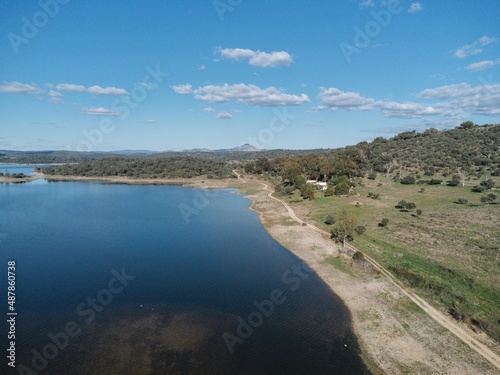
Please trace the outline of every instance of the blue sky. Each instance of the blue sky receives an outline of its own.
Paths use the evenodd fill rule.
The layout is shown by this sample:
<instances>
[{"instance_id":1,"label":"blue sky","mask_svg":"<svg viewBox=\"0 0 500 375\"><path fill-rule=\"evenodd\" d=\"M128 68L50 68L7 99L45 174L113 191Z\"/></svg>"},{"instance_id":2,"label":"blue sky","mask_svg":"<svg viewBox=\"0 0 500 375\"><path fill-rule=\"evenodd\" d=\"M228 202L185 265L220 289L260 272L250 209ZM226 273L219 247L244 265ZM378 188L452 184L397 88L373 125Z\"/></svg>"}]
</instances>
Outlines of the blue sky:
<instances>
[{"instance_id":1,"label":"blue sky","mask_svg":"<svg viewBox=\"0 0 500 375\"><path fill-rule=\"evenodd\" d=\"M271 1L260 0L106 1L43 0L39 1L3 1L0 17L0 149L107 151L127 149L174 150L197 148L228 148L250 143L259 148L333 148L413 129L420 131L432 127L441 129L454 127L467 119L479 123L500 123L500 2L492 0L447 0L433 1L363 0Z\"/></svg>"}]
</instances>

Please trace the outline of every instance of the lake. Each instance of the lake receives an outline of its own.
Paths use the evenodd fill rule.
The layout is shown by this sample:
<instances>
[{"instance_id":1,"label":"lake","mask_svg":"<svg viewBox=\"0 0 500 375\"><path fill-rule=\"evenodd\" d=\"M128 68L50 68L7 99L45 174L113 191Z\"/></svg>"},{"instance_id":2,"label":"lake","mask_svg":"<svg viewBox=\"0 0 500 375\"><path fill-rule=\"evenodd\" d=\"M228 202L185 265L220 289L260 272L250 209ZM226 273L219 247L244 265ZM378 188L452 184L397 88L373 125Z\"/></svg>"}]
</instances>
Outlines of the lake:
<instances>
[{"instance_id":1,"label":"lake","mask_svg":"<svg viewBox=\"0 0 500 375\"><path fill-rule=\"evenodd\" d=\"M16 364L26 371L55 374L357 374L368 373L360 358L360 350L351 328L350 314L339 298L302 262L268 235L253 211L248 210L249 200L231 190L206 191L172 186L137 186L74 182L50 182L39 180L33 183L19 184L0 184L0 247L1 273L6 279L7 261L16 261ZM0 294L3 312L7 312L6 285L2 280ZM2 333L2 342L7 350L6 334Z\"/></svg>"}]
</instances>

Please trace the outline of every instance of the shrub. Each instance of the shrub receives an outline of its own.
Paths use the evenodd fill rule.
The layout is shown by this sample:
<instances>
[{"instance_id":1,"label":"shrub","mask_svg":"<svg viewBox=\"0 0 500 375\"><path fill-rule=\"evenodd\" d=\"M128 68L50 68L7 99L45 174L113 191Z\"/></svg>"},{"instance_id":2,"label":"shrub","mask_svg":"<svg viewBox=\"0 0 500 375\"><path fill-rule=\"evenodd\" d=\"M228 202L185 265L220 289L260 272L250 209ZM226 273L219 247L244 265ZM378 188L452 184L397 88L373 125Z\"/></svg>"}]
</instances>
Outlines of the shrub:
<instances>
[{"instance_id":1,"label":"shrub","mask_svg":"<svg viewBox=\"0 0 500 375\"><path fill-rule=\"evenodd\" d=\"M372 172L368 175L368 179L373 180L375 180L377 176L377 173L376 172Z\"/></svg>"},{"instance_id":2,"label":"shrub","mask_svg":"<svg viewBox=\"0 0 500 375\"><path fill-rule=\"evenodd\" d=\"M387 218L383 218L381 222L378 223L378 226L382 227L386 227L388 225L389 221L389 219Z\"/></svg>"},{"instance_id":3,"label":"shrub","mask_svg":"<svg viewBox=\"0 0 500 375\"><path fill-rule=\"evenodd\" d=\"M350 187L348 183L344 181L335 186L335 187L334 191L335 195L345 195L349 194Z\"/></svg>"},{"instance_id":4,"label":"shrub","mask_svg":"<svg viewBox=\"0 0 500 375\"><path fill-rule=\"evenodd\" d=\"M352 259L355 260L364 260L364 254L360 251L356 251L353 256Z\"/></svg>"},{"instance_id":5,"label":"shrub","mask_svg":"<svg viewBox=\"0 0 500 375\"><path fill-rule=\"evenodd\" d=\"M421 188L419 191L420 193L424 193L425 192L425 188Z\"/></svg>"},{"instance_id":6,"label":"shrub","mask_svg":"<svg viewBox=\"0 0 500 375\"><path fill-rule=\"evenodd\" d=\"M421 209L417 209L416 213L417 213L418 216L422 215L423 211Z\"/></svg>"},{"instance_id":7,"label":"shrub","mask_svg":"<svg viewBox=\"0 0 500 375\"><path fill-rule=\"evenodd\" d=\"M488 190L489 189L493 188L495 186L495 182L493 180L489 179L488 179L481 182L480 185L481 186Z\"/></svg>"},{"instance_id":8,"label":"shrub","mask_svg":"<svg viewBox=\"0 0 500 375\"><path fill-rule=\"evenodd\" d=\"M406 176L400 180L400 183L403 184L415 184L416 180L416 178L412 175L408 175Z\"/></svg>"},{"instance_id":9,"label":"shrub","mask_svg":"<svg viewBox=\"0 0 500 375\"><path fill-rule=\"evenodd\" d=\"M402 209L406 208L407 202L406 200L402 200L400 201L399 201L397 205L396 204L395 208Z\"/></svg>"},{"instance_id":10,"label":"shrub","mask_svg":"<svg viewBox=\"0 0 500 375\"><path fill-rule=\"evenodd\" d=\"M428 181L428 184L431 185L439 185L444 181L440 179L432 179Z\"/></svg>"},{"instance_id":11,"label":"shrub","mask_svg":"<svg viewBox=\"0 0 500 375\"><path fill-rule=\"evenodd\" d=\"M468 204L468 200L463 198L459 198L456 202L458 204L464 205Z\"/></svg>"},{"instance_id":12,"label":"shrub","mask_svg":"<svg viewBox=\"0 0 500 375\"><path fill-rule=\"evenodd\" d=\"M333 196L334 192L333 188L330 185L324 192L324 197L328 197Z\"/></svg>"},{"instance_id":13,"label":"shrub","mask_svg":"<svg viewBox=\"0 0 500 375\"><path fill-rule=\"evenodd\" d=\"M330 215L328 215L325 220L325 224L329 225L333 225L335 223L335 219L334 216Z\"/></svg>"},{"instance_id":14,"label":"shrub","mask_svg":"<svg viewBox=\"0 0 500 375\"><path fill-rule=\"evenodd\" d=\"M356 229L356 233L360 235L361 235L366 232L366 227L364 226L357 226Z\"/></svg>"},{"instance_id":15,"label":"shrub","mask_svg":"<svg viewBox=\"0 0 500 375\"><path fill-rule=\"evenodd\" d=\"M406 207L404 207L408 210L411 210L416 208L416 204L412 202L407 202Z\"/></svg>"},{"instance_id":16,"label":"shrub","mask_svg":"<svg viewBox=\"0 0 500 375\"><path fill-rule=\"evenodd\" d=\"M498 197L496 194L490 193L485 196L481 197L481 199L480 199L483 204L493 204L493 203Z\"/></svg>"},{"instance_id":17,"label":"shrub","mask_svg":"<svg viewBox=\"0 0 500 375\"><path fill-rule=\"evenodd\" d=\"M448 186L459 186L461 183L461 177L458 175L453 175L452 179L449 181L447 183Z\"/></svg>"},{"instance_id":18,"label":"shrub","mask_svg":"<svg viewBox=\"0 0 500 375\"><path fill-rule=\"evenodd\" d=\"M475 186L470 190L473 192L484 192L486 189L487 188L481 185L477 185Z\"/></svg>"},{"instance_id":19,"label":"shrub","mask_svg":"<svg viewBox=\"0 0 500 375\"><path fill-rule=\"evenodd\" d=\"M369 198L375 199L379 199L380 195L381 194L369 192L368 195Z\"/></svg>"}]
</instances>

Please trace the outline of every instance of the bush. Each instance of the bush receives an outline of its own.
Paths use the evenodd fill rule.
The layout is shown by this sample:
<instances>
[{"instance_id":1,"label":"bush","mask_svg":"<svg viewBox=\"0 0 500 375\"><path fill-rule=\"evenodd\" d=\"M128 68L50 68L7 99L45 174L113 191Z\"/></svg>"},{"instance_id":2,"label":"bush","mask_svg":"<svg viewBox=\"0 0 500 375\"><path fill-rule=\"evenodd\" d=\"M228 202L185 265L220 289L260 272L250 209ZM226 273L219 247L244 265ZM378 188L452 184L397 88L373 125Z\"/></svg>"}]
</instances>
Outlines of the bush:
<instances>
[{"instance_id":1,"label":"bush","mask_svg":"<svg viewBox=\"0 0 500 375\"><path fill-rule=\"evenodd\" d=\"M487 188L481 185L477 185L475 186L470 190L473 192L484 192L486 189Z\"/></svg>"},{"instance_id":2,"label":"bush","mask_svg":"<svg viewBox=\"0 0 500 375\"><path fill-rule=\"evenodd\" d=\"M368 179L373 180L375 180L377 176L377 173L376 172L372 172L368 175Z\"/></svg>"},{"instance_id":3,"label":"bush","mask_svg":"<svg viewBox=\"0 0 500 375\"><path fill-rule=\"evenodd\" d=\"M457 204L466 205L468 204L468 200L463 198L459 198L456 202Z\"/></svg>"},{"instance_id":4,"label":"bush","mask_svg":"<svg viewBox=\"0 0 500 375\"><path fill-rule=\"evenodd\" d=\"M378 223L378 226L382 227L386 227L388 225L389 221L389 219L387 218L383 218L381 222Z\"/></svg>"},{"instance_id":5,"label":"bush","mask_svg":"<svg viewBox=\"0 0 500 375\"><path fill-rule=\"evenodd\" d=\"M381 194L369 192L368 195L369 198L375 199L379 199L380 195Z\"/></svg>"},{"instance_id":6,"label":"bush","mask_svg":"<svg viewBox=\"0 0 500 375\"><path fill-rule=\"evenodd\" d=\"M488 190L493 188L495 186L495 182L493 180L489 179L486 180L481 182L480 185L481 186Z\"/></svg>"},{"instance_id":7,"label":"bush","mask_svg":"<svg viewBox=\"0 0 500 375\"><path fill-rule=\"evenodd\" d=\"M440 179L432 179L428 181L428 184L431 185L439 185L444 181Z\"/></svg>"},{"instance_id":8,"label":"bush","mask_svg":"<svg viewBox=\"0 0 500 375\"><path fill-rule=\"evenodd\" d=\"M348 183L344 181L335 186L335 187L334 191L335 195L348 195L350 190L350 187Z\"/></svg>"},{"instance_id":9,"label":"bush","mask_svg":"<svg viewBox=\"0 0 500 375\"><path fill-rule=\"evenodd\" d=\"M328 197L333 196L334 192L333 188L330 185L324 192L324 197Z\"/></svg>"},{"instance_id":10,"label":"bush","mask_svg":"<svg viewBox=\"0 0 500 375\"><path fill-rule=\"evenodd\" d=\"M364 226L357 226L356 229L356 233L360 235L361 235L366 232L366 227Z\"/></svg>"},{"instance_id":11,"label":"bush","mask_svg":"<svg viewBox=\"0 0 500 375\"><path fill-rule=\"evenodd\" d=\"M495 194L491 193L484 196L480 198L482 199L480 199L483 204L493 204L493 202L499 197Z\"/></svg>"},{"instance_id":12,"label":"bush","mask_svg":"<svg viewBox=\"0 0 500 375\"><path fill-rule=\"evenodd\" d=\"M352 259L355 260L364 260L364 254L360 251L356 251L353 256Z\"/></svg>"},{"instance_id":13,"label":"bush","mask_svg":"<svg viewBox=\"0 0 500 375\"><path fill-rule=\"evenodd\" d=\"M421 188L419 191L420 193L424 193L425 192L425 188Z\"/></svg>"},{"instance_id":14,"label":"bush","mask_svg":"<svg viewBox=\"0 0 500 375\"><path fill-rule=\"evenodd\" d=\"M448 181L447 184L449 186L459 186L461 183L461 177L458 175L453 175L452 180Z\"/></svg>"},{"instance_id":15,"label":"bush","mask_svg":"<svg viewBox=\"0 0 500 375\"><path fill-rule=\"evenodd\" d=\"M330 215L328 215L325 220L325 224L329 225L333 225L335 223L335 219L334 216Z\"/></svg>"},{"instance_id":16,"label":"bush","mask_svg":"<svg viewBox=\"0 0 500 375\"><path fill-rule=\"evenodd\" d=\"M417 209L416 213L417 213L418 216L422 215L423 211L421 209Z\"/></svg>"},{"instance_id":17,"label":"bush","mask_svg":"<svg viewBox=\"0 0 500 375\"><path fill-rule=\"evenodd\" d=\"M399 201L397 205L396 204L395 208L402 209L406 208L407 202L406 200L402 200L400 201Z\"/></svg>"},{"instance_id":18,"label":"bush","mask_svg":"<svg viewBox=\"0 0 500 375\"><path fill-rule=\"evenodd\" d=\"M400 183L403 184L415 184L416 180L415 176L411 175L408 175L406 176L400 180Z\"/></svg>"}]
</instances>

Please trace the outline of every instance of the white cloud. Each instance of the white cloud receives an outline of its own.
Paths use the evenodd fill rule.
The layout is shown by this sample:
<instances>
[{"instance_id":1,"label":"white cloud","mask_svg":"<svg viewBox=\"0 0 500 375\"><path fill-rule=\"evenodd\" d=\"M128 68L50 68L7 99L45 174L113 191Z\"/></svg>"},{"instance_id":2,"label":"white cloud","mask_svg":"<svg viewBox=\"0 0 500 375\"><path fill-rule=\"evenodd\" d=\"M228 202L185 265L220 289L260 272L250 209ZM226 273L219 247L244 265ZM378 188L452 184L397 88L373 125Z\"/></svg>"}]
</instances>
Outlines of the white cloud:
<instances>
[{"instance_id":1,"label":"white cloud","mask_svg":"<svg viewBox=\"0 0 500 375\"><path fill-rule=\"evenodd\" d=\"M483 61L469 64L466 68L467 69L471 71L481 71L489 68L493 66L499 62L499 60L495 61L489 60L485 61Z\"/></svg>"},{"instance_id":2,"label":"white cloud","mask_svg":"<svg viewBox=\"0 0 500 375\"><path fill-rule=\"evenodd\" d=\"M86 115L107 116L119 116L122 114L119 112L114 112L109 109L101 107L86 107L81 109L81 113Z\"/></svg>"},{"instance_id":3,"label":"white cloud","mask_svg":"<svg viewBox=\"0 0 500 375\"><path fill-rule=\"evenodd\" d=\"M190 84L186 84L182 85L175 85L170 87L177 93L180 94L188 94L192 93L192 85Z\"/></svg>"},{"instance_id":4,"label":"white cloud","mask_svg":"<svg viewBox=\"0 0 500 375\"><path fill-rule=\"evenodd\" d=\"M157 121L153 119L148 119L150 120L145 120L139 122L150 124L158 122Z\"/></svg>"},{"instance_id":5,"label":"white cloud","mask_svg":"<svg viewBox=\"0 0 500 375\"><path fill-rule=\"evenodd\" d=\"M62 98L61 100L62 95L61 93L53 90L49 90L48 95L50 98L50 103L55 104L62 104L63 102Z\"/></svg>"},{"instance_id":6,"label":"white cloud","mask_svg":"<svg viewBox=\"0 0 500 375\"><path fill-rule=\"evenodd\" d=\"M206 70L206 66L203 64L197 68L199 69L197 70L201 70L200 71Z\"/></svg>"},{"instance_id":7,"label":"white cloud","mask_svg":"<svg viewBox=\"0 0 500 375\"><path fill-rule=\"evenodd\" d=\"M421 3L419 2L413 2L409 8L408 11L408 13L413 13L418 12L424 9Z\"/></svg>"},{"instance_id":8,"label":"white cloud","mask_svg":"<svg viewBox=\"0 0 500 375\"><path fill-rule=\"evenodd\" d=\"M221 49L219 48L215 50L220 53L220 56L229 60L236 61L248 60L249 64L263 68L289 66L293 61L293 57L288 52L282 51L275 51L268 53L267 52L255 51L249 49L233 48L227 48Z\"/></svg>"},{"instance_id":9,"label":"white cloud","mask_svg":"<svg viewBox=\"0 0 500 375\"><path fill-rule=\"evenodd\" d=\"M440 116L444 118L463 118L469 114L492 116L500 116L500 84L481 85L473 87L465 83L443 86L422 91L418 95L424 102L401 102L381 100L365 97L355 92L344 92L336 88L321 88L318 96L323 103L314 110L345 110L349 111L358 110L379 110L385 117L396 118L418 118L426 116ZM434 101L429 103L424 101Z\"/></svg>"},{"instance_id":10,"label":"white cloud","mask_svg":"<svg viewBox=\"0 0 500 375\"><path fill-rule=\"evenodd\" d=\"M204 111L208 113L212 113L215 112L215 109L211 107L208 107L204 108Z\"/></svg>"},{"instance_id":11,"label":"white cloud","mask_svg":"<svg viewBox=\"0 0 500 375\"><path fill-rule=\"evenodd\" d=\"M91 94L98 95L110 95L114 96L123 95L130 95L126 90L122 88L110 87L102 87L97 85L86 88L86 87L82 85L63 83L59 83L56 85L47 85L51 88L54 88L60 91L72 92L79 93L87 92Z\"/></svg>"},{"instance_id":12,"label":"white cloud","mask_svg":"<svg viewBox=\"0 0 500 375\"><path fill-rule=\"evenodd\" d=\"M479 47L482 47L488 45L495 42L496 38L492 37L484 36L470 44L464 45L455 51L454 56L456 58L460 58L460 59L483 52L483 49Z\"/></svg>"},{"instance_id":13,"label":"white cloud","mask_svg":"<svg viewBox=\"0 0 500 375\"><path fill-rule=\"evenodd\" d=\"M217 103L234 101L253 106L271 106L294 105L300 105L310 101L306 94L296 95L288 94L274 87L270 87L263 89L255 85L247 85L242 83L230 85L226 84L219 86L211 85L200 87L197 89L193 90L191 85L187 84L178 86L172 86L173 90L180 94L194 94L195 99L208 102Z\"/></svg>"},{"instance_id":14,"label":"white cloud","mask_svg":"<svg viewBox=\"0 0 500 375\"><path fill-rule=\"evenodd\" d=\"M44 91L40 89L34 85L25 84L18 82L4 82L4 84L0 86L0 93L11 94L17 94L34 95L43 93Z\"/></svg>"},{"instance_id":15,"label":"white cloud","mask_svg":"<svg viewBox=\"0 0 500 375\"><path fill-rule=\"evenodd\" d=\"M223 111L217 114L216 118L221 119L231 119L233 117L230 113Z\"/></svg>"},{"instance_id":16,"label":"white cloud","mask_svg":"<svg viewBox=\"0 0 500 375\"><path fill-rule=\"evenodd\" d=\"M333 110L337 110L341 109L350 111L353 110L369 110L373 109L376 102L374 99L362 97L359 93L353 92L344 92L336 88L329 88L327 89L322 87L318 96L322 101L324 106L328 108Z\"/></svg>"},{"instance_id":17,"label":"white cloud","mask_svg":"<svg viewBox=\"0 0 500 375\"><path fill-rule=\"evenodd\" d=\"M222 102L235 101L244 103L248 105L263 106L290 105L299 105L310 101L306 94L301 94L300 96L287 94L273 87L262 89L254 85L237 84L231 85L226 84L222 86L206 86L195 90L195 98L199 100L213 102Z\"/></svg>"},{"instance_id":18,"label":"white cloud","mask_svg":"<svg viewBox=\"0 0 500 375\"><path fill-rule=\"evenodd\" d=\"M265 68L270 67L289 66L293 60L292 56L288 54L288 53L284 51L274 52L269 53L263 52L258 52L255 56L251 58L249 63L252 65Z\"/></svg>"},{"instance_id":19,"label":"white cloud","mask_svg":"<svg viewBox=\"0 0 500 375\"><path fill-rule=\"evenodd\" d=\"M85 86L81 85L71 84L64 83L60 83L56 85L55 84L55 89L62 91L75 92L85 92L86 90Z\"/></svg>"},{"instance_id":20,"label":"white cloud","mask_svg":"<svg viewBox=\"0 0 500 375\"><path fill-rule=\"evenodd\" d=\"M124 89L122 88L110 87L92 86L87 89L87 93L88 92L95 95L110 95L117 96L122 95L126 95L130 94Z\"/></svg>"}]
</instances>

